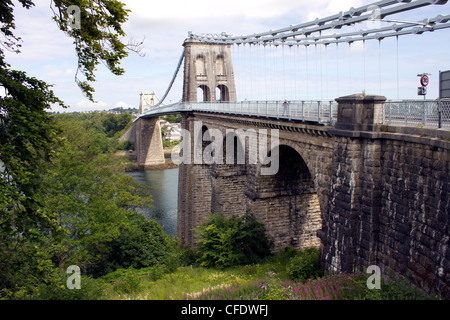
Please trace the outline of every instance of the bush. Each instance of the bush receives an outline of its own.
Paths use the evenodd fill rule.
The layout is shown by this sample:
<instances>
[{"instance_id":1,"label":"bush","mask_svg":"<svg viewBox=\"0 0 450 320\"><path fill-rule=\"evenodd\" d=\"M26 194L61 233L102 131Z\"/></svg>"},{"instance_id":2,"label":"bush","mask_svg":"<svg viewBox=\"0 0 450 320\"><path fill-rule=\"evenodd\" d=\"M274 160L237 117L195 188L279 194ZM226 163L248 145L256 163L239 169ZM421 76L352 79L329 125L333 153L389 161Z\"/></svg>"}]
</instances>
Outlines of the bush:
<instances>
[{"instance_id":1,"label":"bush","mask_svg":"<svg viewBox=\"0 0 450 320\"><path fill-rule=\"evenodd\" d=\"M161 225L154 220L142 219L138 227L124 233L115 241L111 244L111 254L108 260L108 266L104 269L113 271L119 268L140 268L154 266L164 264L173 264L174 254L175 249L169 238L165 233Z\"/></svg>"},{"instance_id":2,"label":"bush","mask_svg":"<svg viewBox=\"0 0 450 320\"><path fill-rule=\"evenodd\" d=\"M361 271L354 274L352 281L353 287L352 298L355 300L433 300L439 298L433 294L428 294L421 290L411 285L406 277L398 276L391 276L381 277L380 285L380 289L368 289L367 282L369 275L365 272Z\"/></svg>"},{"instance_id":3,"label":"bush","mask_svg":"<svg viewBox=\"0 0 450 320\"><path fill-rule=\"evenodd\" d=\"M99 300L103 298L103 293L109 284L100 279L94 279L88 276L81 276L80 283L80 289L67 289L67 280L69 276L64 270L55 270L53 277L50 281L41 281L40 283L36 283L31 291L24 288L16 291L9 296L5 296L6 299L23 300Z\"/></svg>"},{"instance_id":4,"label":"bush","mask_svg":"<svg viewBox=\"0 0 450 320\"><path fill-rule=\"evenodd\" d=\"M227 218L221 213L219 214L213 213L208 217L208 221L200 225L196 232L201 238L198 245L199 261L201 266L208 267L224 268L236 265L256 263L263 258L269 255L272 244L265 234L265 229L264 225L256 221L250 214L240 217L234 216Z\"/></svg>"},{"instance_id":5,"label":"bush","mask_svg":"<svg viewBox=\"0 0 450 320\"><path fill-rule=\"evenodd\" d=\"M324 272L320 269L319 254L319 250L316 248L306 248L297 255L290 259L290 261L287 267L287 272L290 279L293 280L305 281L311 278L316 278L322 276Z\"/></svg>"}]
</instances>

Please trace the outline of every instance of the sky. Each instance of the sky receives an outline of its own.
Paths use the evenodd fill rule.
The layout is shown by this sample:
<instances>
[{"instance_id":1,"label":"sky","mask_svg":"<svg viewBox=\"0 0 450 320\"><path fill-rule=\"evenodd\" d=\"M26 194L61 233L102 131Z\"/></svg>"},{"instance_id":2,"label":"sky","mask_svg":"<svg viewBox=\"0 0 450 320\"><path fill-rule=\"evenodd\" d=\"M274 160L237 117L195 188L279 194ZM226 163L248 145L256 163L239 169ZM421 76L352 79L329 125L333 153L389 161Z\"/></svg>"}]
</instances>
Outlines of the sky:
<instances>
[{"instance_id":1,"label":"sky","mask_svg":"<svg viewBox=\"0 0 450 320\"><path fill-rule=\"evenodd\" d=\"M172 0L160 1L126 0L122 1L131 12L123 28L127 35L123 42L133 39L137 41L144 40L142 57L132 52L121 62L126 74L115 77L101 64L96 72L94 103L84 97L74 80L77 62L72 40L61 33L51 18L50 0L35 0L36 6L28 10L24 9L15 1L16 35L23 39L21 54L7 53L7 61L14 69L26 71L28 75L41 79L53 85L53 92L71 107L64 112L99 110L106 110L117 107L139 107L139 96L141 92L155 92L159 97L163 95L172 77L189 31L196 33L218 33L225 32L238 35L264 32L321 18L375 1L370 0L341 0L337 1L315 0L230 0L222 2L206 0ZM237 86L238 100L247 99L251 100L282 99L287 95L289 99L333 99L344 95L362 92L385 95L389 99L423 99L416 94L419 83L418 73L431 72L427 98L434 99L438 94L438 70L450 70L450 29L438 31L400 37L397 48L395 38L380 41L375 40L349 46L345 44L326 48L309 48L307 53L304 48L267 50L260 48L232 48L232 54ZM435 17L439 14L450 14L450 3L443 5L433 5L406 13L401 16L402 20L414 21ZM165 103L176 102L182 98L181 73ZM55 106L54 111L64 111ZM273 61L269 68L266 61ZM248 58L255 58L248 64Z\"/></svg>"}]
</instances>

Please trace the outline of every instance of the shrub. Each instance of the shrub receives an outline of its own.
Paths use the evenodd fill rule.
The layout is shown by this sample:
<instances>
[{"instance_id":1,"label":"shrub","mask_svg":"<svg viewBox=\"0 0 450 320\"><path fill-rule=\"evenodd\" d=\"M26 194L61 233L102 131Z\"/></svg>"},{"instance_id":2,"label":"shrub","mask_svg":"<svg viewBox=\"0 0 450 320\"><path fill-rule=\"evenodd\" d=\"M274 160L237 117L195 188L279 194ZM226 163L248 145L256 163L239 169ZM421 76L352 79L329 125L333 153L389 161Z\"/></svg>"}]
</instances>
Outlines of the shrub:
<instances>
[{"instance_id":1,"label":"shrub","mask_svg":"<svg viewBox=\"0 0 450 320\"><path fill-rule=\"evenodd\" d=\"M88 276L81 276L80 283L80 289L67 289L67 280L69 276L64 270L55 270L53 279L50 281L42 281L36 284L31 291L27 290L18 290L13 295L4 298L19 300L97 300L103 298L103 293L109 284L108 284L101 279L94 279Z\"/></svg>"},{"instance_id":2,"label":"shrub","mask_svg":"<svg viewBox=\"0 0 450 320\"><path fill-rule=\"evenodd\" d=\"M320 267L319 256L319 250L316 248L306 248L297 255L290 259L290 261L287 267L287 272L290 279L294 280L305 281L311 278L316 278L322 276L323 272Z\"/></svg>"},{"instance_id":3,"label":"shrub","mask_svg":"<svg viewBox=\"0 0 450 320\"><path fill-rule=\"evenodd\" d=\"M266 236L264 225L258 222L249 214L242 217L233 216L226 218L222 213L218 214L214 213L209 216L207 221L201 225L197 230L200 239L198 247L199 261L202 266L207 267L225 268L235 265L256 263L261 259L270 254L271 242Z\"/></svg>"},{"instance_id":4,"label":"shrub","mask_svg":"<svg viewBox=\"0 0 450 320\"><path fill-rule=\"evenodd\" d=\"M108 260L109 267L111 271L120 268L130 268L128 267L139 268L154 266L160 264L167 264L171 258L171 254L174 249L168 236L164 234L163 228L154 220L150 220L142 219L138 227L129 231L123 233L112 245L111 254Z\"/></svg>"}]
</instances>

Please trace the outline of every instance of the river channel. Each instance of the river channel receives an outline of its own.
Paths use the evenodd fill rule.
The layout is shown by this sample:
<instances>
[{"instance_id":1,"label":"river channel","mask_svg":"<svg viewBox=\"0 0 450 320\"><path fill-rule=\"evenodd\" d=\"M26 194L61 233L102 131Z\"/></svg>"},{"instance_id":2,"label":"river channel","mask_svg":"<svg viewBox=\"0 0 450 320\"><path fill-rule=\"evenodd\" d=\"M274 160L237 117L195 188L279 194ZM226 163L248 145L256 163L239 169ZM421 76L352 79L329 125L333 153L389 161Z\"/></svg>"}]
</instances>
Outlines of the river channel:
<instances>
[{"instance_id":1,"label":"river channel","mask_svg":"<svg viewBox=\"0 0 450 320\"><path fill-rule=\"evenodd\" d=\"M169 235L176 235L177 221L177 205L178 183L178 168L173 169L140 171L130 172L128 174L138 181L146 184L150 186L153 200L153 208L144 208L143 213L146 218L154 219L163 226L165 233Z\"/></svg>"}]
</instances>

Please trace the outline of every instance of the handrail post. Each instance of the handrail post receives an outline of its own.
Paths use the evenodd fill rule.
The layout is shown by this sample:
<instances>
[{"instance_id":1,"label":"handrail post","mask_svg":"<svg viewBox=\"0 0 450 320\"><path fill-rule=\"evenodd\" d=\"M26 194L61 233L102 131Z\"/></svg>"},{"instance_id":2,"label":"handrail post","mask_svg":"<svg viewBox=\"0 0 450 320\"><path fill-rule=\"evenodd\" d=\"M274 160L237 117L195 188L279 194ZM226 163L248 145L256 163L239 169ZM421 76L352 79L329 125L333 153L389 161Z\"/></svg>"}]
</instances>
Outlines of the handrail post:
<instances>
[{"instance_id":1,"label":"handrail post","mask_svg":"<svg viewBox=\"0 0 450 320\"><path fill-rule=\"evenodd\" d=\"M438 103L438 128L442 128L442 116L441 105L441 101L439 98Z\"/></svg>"},{"instance_id":2,"label":"handrail post","mask_svg":"<svg viewBox=\"0 0 450 320\"><path fill-rule=\"evenodd\" d=\"M332 122L332 101L329 101L329 121L331 125Z\"/></svg>"},{"instance_id":3,"label":"handrail post","mask_svg":"<svg viewBox=\"0 0 450 320\"><path fill-rule=\"evenodd\" d=\"M319 99L318 104L318 123L322 122L321 121L320 112L321 114L321 102Z\"/></svg>"},{"instance_id":4,"label":"handrail post","mask_svg":"<svg viewBox=\"0 0 450 320\"><path fill-rule=\"evenodd\" d=\"M278 120L279 116L278 110L279 112L278 108L279 110L279 104L277 100L276 103L276 116Z\"/></svg>"},{"instance_id":5,"label":"handrail post","mask_svg":"<svg viewBox=\"0 0 450 320\"><path fill-rule=\"evenodd\" d=\"M388 123L390 123L391 117L391 104L390 102L386 104L388 109Z\"/></svg>"},{"instance_id":6,"label":"handrail post","mask_svg":"<svg viewBox=\"0 0 450 320\"><path fill-rule=\"evenodd\" d=\"M426 113L427 105L425 101L423 103L423 112L422 117L423 115L422 124L424 127L426 124Z\"/></svg>"},{"instance_id":7,"label":"handrail post","mask_svg":"<svg viewBox=\"0 0 450 320\"><path fill-rule=\"evenodd\" d=\"M305 121L304 114L304 102L306 101L302 100L302 121Z\"/></svg>"},{"instance_id":8,"label":"handrail post","mask_svg":"<svg viewBox=\"0 0 450 320\"><path fill-rule=\"evenodd\" d=\"M291 116L292 102L289 104L288 105L288 116L289 122L291 120Z\"/></svg>"}]
</instances>

